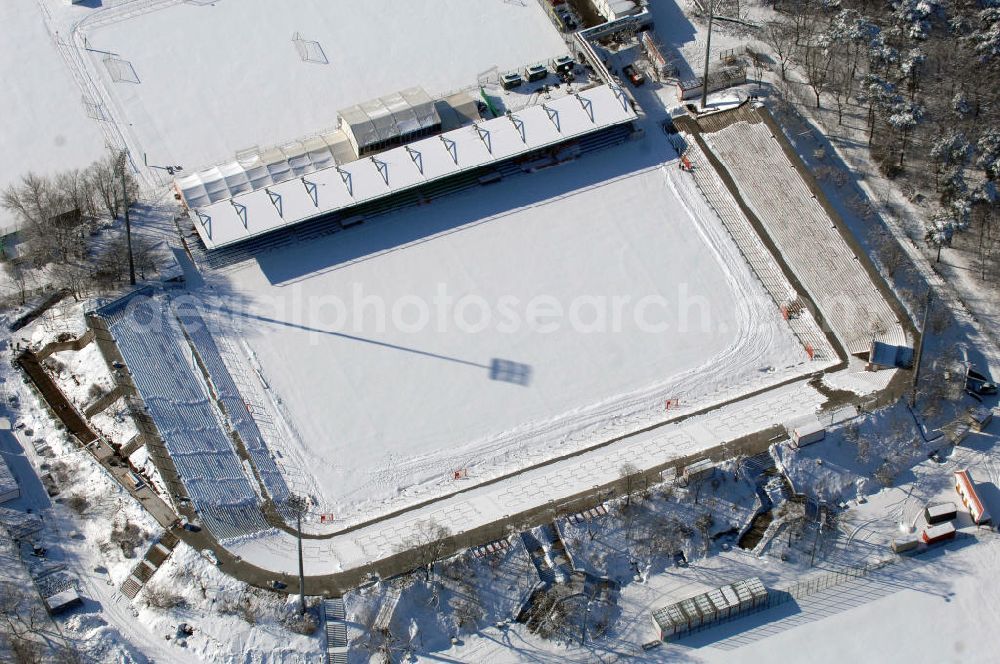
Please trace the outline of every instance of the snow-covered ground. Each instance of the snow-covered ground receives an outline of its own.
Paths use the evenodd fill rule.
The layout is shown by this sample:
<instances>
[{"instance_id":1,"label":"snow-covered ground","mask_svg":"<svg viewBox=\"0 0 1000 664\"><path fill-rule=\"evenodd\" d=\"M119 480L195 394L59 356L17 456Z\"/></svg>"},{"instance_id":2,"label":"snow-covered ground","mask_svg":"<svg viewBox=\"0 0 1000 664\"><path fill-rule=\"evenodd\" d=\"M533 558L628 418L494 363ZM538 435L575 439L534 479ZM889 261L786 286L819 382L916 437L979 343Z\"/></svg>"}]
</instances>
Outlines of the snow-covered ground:
<instances>
[{"instance_id":1,"label":"snow-covered ground","mask_svg":"<svg viewBox=\"0 0 1000 664\"><path fill-rule=\"evenodd\" d=\"M585 432L610 418L642 414L647 423L668 418L666 399L678 399L682 412L818 368L807 356L687 174L668 164L585 185L594 159L617 163L623 171L639 160L642 146L627 145L550 172L539 173L388 217L358 230L274 250L239 269L208 276L220 324L217 335L242 338L300 439L280 441L282 457L301 458L321 489L322 510L346 518L427 484L440 484L461 468L476 477L493 476L537 454L556 456L601 441ZM478 219L477 211L528 190L540 199L502 214ZM662 134L645 139L658 147ZM558 197L547 193L573 187Z\"/></svg>"},{"instance_id":2,"label":"snow-covered ground","mask_svg":"<svg viewBox=\"0 0 1000 664\"><path fill-rule=\"evenodd\" d=\"M480 72L521 68L566 53L565 44L538 2L439 0L432 5L376 0L331 3L320 0L241 0L237 2L160 2L134 8L93 8L75 13L81 17L79 36L86 39L89 71L99 80L110 103L123 112L138 148L147 153L152 164L181 164L189 172L231 158L236 150L274 145L336 127L338 110L418 85L434 96L476 86ZM319 45L308 62L302 60L293 40L296 36Z\"/></svg>"},{"instance_id":3,"label":"snow-covered ground","mask_svg":"<svg viewBox=\"0 0 1000 664\"><path fill-rule=\"evenodd\" d=\"M0 59L4 64L4 94L0 96L0 115L5 119L0 134L0 191L30 171L42 175L49 175L58 170L84 167L103 156L104 140L97 122L90 118L81 99L81 92L75 85L43 23L42 15L35 3L26 1L0 3ZM7 211L0 207L0 227L14 221Z\"/></svg>"}]
</instances>

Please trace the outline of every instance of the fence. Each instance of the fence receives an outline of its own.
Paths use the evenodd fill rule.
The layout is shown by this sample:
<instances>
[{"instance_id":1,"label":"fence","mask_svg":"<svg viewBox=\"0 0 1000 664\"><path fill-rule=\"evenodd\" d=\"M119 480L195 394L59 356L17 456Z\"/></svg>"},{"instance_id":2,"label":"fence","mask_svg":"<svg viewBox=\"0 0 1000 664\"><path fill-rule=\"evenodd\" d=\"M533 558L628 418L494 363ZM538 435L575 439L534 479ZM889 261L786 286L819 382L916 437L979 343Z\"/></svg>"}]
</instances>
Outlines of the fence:
<instances>
[{"instance_id":1,"label":"fence","mask_svg":"<svg viewBox=\"0 0 1000 664\"><path fill-rule=\"evenodd\" d=\"M760 605L693 627L675 636L673 640L680 640L690 635L740 619L752 613L762 612L785 604L794 600L799 600L824 591L867 576L896 563L902 559L895 557L855 566L846 566L793 584L785 588L768 588L768 598Z\"/></svg>"}]
</instances>

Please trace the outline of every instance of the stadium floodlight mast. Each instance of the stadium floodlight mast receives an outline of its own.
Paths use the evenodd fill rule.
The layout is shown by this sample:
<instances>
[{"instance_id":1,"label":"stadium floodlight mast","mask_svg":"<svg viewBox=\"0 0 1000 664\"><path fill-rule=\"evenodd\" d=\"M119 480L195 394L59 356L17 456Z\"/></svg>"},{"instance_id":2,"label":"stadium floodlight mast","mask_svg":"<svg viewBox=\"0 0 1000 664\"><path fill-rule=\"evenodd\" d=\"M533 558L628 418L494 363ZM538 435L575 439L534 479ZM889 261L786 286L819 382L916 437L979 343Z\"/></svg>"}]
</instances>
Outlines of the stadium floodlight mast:
<instances>
[{"instance_id":1,"label":"stadium floodlight mast","mask_svg":"<svg viewBox=\"0 0 1000 664\"><path fill-rule=\"evenodd\" d=\"M298 558L300 602L300 614L304 615L306 611L304 583L303 548L302 547L302 517L308 506L306 497L292 493L286 501L286 506L294 512L296 516L296 530L298 549Z\"/></svg>"},{"instance_id":2,"label":"stadium floodlight mast","mask_svg":"<svg viewBox=\"0 0 1000 664\"><path fill-rule=\"evenodd\" d=\"M120 170L122 190L124 214L129 265L129 269L130 285L134 286L136 283L130 224L128 193L126 169L128 160L128 151L127 147L122 150L120 158Z\"/></svg>"},{"instance_id":3,"label":"stadium floodlight mast","mask_svg":"<svg viewBox=\"0 0 1000 664\"><path fill-rule=\"evenodd\" d=\"M709 83L709 71L710 57L711 41L714 13L714 9L716 0L705 0L708 11L708 28L705 53L705 59L703 79L701 105L702 110L706 109Z\"/></svg>"}]
</instances>

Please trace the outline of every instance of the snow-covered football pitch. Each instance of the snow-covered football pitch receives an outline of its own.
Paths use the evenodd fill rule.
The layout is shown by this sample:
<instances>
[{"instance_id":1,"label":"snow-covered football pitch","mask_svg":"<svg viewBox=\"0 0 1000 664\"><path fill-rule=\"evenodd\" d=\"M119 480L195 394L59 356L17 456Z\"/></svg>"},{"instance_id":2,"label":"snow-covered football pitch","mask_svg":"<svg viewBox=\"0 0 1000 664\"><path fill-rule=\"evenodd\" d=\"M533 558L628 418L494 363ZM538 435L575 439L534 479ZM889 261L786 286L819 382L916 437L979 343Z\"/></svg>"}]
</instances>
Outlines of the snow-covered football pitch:
<instances>
[{"instance_id":1,"label":"snow-covered football pitch","mask_svg":"<svg viewBox=\"0 0 1000 664\"><path fill-rule=\"evenodd\" d=\"M208 275L213 292L215 333L232 339L246 367L254 367L259 397L287 427L287 434L270 443L294 488L318 497L320 510L351 522L527 467L820 368L808 356L687 174L672 164L629 168L629 164L650 163L646 141L615 148L548 171L524 176L377 219L359 228L265 252L253 262ZM468 480L454 478L455 470L468 472Z\"/></svg>"},{"instance_id":2,"label":"snow-covered football pitch","mask_svg":"<svg viewBox=\"0 0 1000 664\"><path fill-rule=\"evenodd\" d=\"M480 74L520 68L564 54L567 47L538 2L435 0L431 3L394 0L232 0L199 2L161 2L155 6L101 10L80 26L92 75L101 82L109 100L127 120L133 149L139 146L153 164L180 164L189 172L231 159L236 151L278 144L336 128L338 110L420 85L433 97L476 86Z\"/></svg>"}]
</instances>

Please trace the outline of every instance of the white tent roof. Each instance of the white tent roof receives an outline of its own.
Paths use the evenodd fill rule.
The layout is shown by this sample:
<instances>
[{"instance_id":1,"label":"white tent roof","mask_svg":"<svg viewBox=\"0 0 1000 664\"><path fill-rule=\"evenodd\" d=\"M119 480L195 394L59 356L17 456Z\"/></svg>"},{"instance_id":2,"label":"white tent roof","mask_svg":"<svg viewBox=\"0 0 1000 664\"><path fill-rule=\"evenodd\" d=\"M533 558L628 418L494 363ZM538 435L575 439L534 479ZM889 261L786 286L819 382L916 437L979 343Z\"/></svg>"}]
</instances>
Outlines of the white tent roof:
<instances>
[{"instance_id":1,"label":"white tent roof","mask_svg":"<svg viewBox=\"0 0 1000 664\"><path fill-rule=\"evenodd\" d=\"M626 94L618 87L603 85L576 94L559 98L538 106L528 107L512 115L489 120L430 137L353 162L318 170L304 177L294 178L221 200L205 196L191 175L176 182L198 218L195 225L207 248L212 249L236 243L261 234L382 197L471 169L497 162L635 119L636 115Z\"/></svg>"},{"instance_id":2,"label":"white tent roof","mask_svg":"<svg viewBox=\"0 0 1000 664\"><path fill-rule=\"evenodd\" d=\"M425 91L417 86L394 94L364 102L339 111L343 129L354 136L357 145L361 147L395 139L399 137L435 127L441 123L433 101Z\"/></svg>"}]
</instances>

